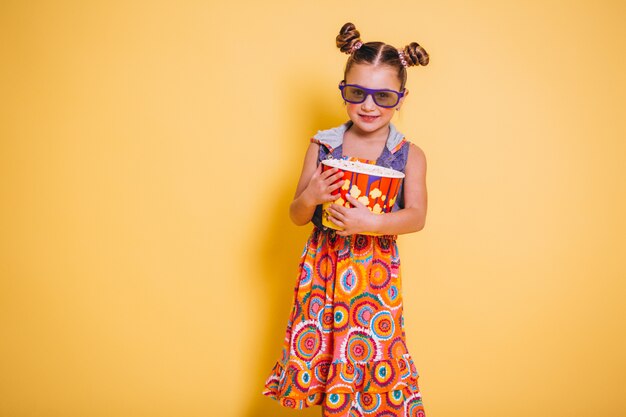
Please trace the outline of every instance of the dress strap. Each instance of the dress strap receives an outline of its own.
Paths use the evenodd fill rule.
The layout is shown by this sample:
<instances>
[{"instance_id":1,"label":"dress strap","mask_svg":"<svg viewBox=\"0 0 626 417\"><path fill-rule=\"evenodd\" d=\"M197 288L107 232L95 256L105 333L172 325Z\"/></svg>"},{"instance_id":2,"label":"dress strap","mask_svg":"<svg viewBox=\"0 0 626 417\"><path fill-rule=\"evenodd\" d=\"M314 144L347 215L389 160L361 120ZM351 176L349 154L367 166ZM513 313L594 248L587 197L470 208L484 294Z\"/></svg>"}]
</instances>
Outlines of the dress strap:
<instances>
[{"instance_id":1,"label":"dress strap","mask_svg":"<svg viewBox=\"0 0 626 417\"><path fill-rule=\"evenodd\" d=\"M342 144L340 144L334 148L327 143L319 140L315 138L311 138L309 142L319 144L318 160L317 162L318 164L322 161L326 159L341 159L342 151Z\"/></svg>"}]
</instances>

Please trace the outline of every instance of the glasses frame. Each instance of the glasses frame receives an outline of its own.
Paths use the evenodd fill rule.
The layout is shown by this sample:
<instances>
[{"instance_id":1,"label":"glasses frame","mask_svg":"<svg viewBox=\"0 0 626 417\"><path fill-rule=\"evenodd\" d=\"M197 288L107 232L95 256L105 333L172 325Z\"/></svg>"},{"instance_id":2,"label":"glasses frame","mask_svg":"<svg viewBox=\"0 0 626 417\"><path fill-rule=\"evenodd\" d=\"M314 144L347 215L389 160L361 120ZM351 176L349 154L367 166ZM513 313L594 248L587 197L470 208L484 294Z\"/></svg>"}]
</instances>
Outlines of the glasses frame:
<instances>
[{"instance_id":1,"label":"glasses frame","mask_svg":"<svg viewBox=\"0 0 626 417\"><path fill-rule=\"evenodd\" d=\"M400 92L394 90L388 89L371 89L355 84L346 84L344 79L339 83L338 88L340 89L342 97L344 100L353 104L358 104L362 103L371 95L374 102L377 106L385 108L392 108L396 106L405 95L405 88ZM382 105L377 102L374 94L379 92L386 92L395 93L397 96L397 101L392 105ZM364 91L365 95L361 101L348 100L345 96L344 91L344 87L355 87L360 89Z\"/></svg>"}]
</instances>

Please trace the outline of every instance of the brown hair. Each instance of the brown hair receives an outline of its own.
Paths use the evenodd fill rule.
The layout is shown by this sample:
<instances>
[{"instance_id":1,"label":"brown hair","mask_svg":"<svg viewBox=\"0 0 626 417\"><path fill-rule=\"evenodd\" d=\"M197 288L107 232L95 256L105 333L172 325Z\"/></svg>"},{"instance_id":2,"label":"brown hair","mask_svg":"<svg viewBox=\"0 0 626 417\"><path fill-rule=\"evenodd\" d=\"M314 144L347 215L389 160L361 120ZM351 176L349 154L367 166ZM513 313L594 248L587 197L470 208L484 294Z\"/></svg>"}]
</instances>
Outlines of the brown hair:
<instances>
[{"instance_id":1,"label":"brown hair","mask_svg":"<svg viewBox=\"0 0 626 417\"><path fill-rule=\"evenodd\" d=\"M400 50L390 45L383 42L372 42L362 43L359 32L353 23L346 23L341 28L339 34L336 38L336 44L340 51L351 55L346 62L344 73L344 79L353 64L387 65L393 68L397 69L398 78L401 82L401 91L405 87L407 76L406 68L400 59L399 52L403 52L405 61L408 66L427 65L429 61L429 56L425 49L416 42L412 42ZM362 45L357 49L353 49L359 42Z\"/></svg>"}]
</instances>

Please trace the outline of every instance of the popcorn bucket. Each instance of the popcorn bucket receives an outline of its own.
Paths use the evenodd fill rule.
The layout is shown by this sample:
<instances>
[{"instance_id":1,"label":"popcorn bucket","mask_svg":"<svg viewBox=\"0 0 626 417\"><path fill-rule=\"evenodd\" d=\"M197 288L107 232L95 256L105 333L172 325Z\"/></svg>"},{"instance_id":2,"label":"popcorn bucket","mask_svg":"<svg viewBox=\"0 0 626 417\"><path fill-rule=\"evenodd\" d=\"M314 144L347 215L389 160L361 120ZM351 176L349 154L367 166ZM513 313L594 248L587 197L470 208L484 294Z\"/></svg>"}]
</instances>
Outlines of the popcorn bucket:
<instances>
[{"instance_id":1,"label":"popcorn bucket","mask_svg":"<svg viewBox=\"0 0 626 417\"><path fill-rule=\"evenodd\" d=\"M346 195L349 194L365 205L371 211L376 214L389 213L396 201L400 187L405 176L402 172L393 169L366 163L341 159L330 159L322 161L322 172L332 168L337 168L343 172L343 177L339 181L343 181L343 186L334 192L338 198L333 203L349 207L353 206L346 200ZM328 208L333 202L323 204L322 225L337 230L343 229L328 219ZM374 233L362 233L369 235L379 235Z\"/></svg>"}]
</instances>

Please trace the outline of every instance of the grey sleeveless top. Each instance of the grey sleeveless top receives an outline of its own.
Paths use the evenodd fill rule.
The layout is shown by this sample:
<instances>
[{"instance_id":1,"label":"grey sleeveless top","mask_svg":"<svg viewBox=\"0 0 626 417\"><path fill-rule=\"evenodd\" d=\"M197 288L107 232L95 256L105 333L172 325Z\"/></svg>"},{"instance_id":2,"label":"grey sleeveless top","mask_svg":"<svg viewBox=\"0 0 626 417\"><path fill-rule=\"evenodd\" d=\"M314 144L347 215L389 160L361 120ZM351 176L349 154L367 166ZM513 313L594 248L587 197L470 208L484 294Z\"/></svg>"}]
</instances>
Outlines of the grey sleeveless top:
<instances>
[{"instance_id":1,"label":"grey sleeveless top","mask_svg":"<svg viewBox=\"0 0 626 417\"><path fill-rule=\"evenodd\" d=\"M376 165L387 167L404 172L408 156L410 142L390 123L390 130L386 145L381 154L376 161ZM342 151L343 135L354 122L349 121L337 127L326 130L320 130L310 141L320 145L317 163L319 165L321 161L329 158L342 159ZM318 205L311 220L314 225L323 230L327 229L322 223L322 205ZM391 211L396 211L404 207L404 198L403 187L404 183L402 183L400 188L398 197Z\"/></svg>"}]
</instances>

